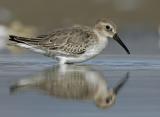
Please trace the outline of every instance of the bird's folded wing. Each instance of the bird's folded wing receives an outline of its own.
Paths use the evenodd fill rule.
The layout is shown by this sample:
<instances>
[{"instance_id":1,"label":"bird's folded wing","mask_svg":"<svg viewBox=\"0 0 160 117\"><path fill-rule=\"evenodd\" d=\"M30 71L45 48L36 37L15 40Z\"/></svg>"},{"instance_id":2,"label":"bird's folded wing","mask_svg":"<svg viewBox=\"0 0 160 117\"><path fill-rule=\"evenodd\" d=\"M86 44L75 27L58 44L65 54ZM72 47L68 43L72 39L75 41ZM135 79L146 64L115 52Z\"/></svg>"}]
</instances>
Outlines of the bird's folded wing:
<instances>
[{"instance_id":1,"label":"bird's folded wing","mask_svg":"<svg viewBox=\"0 0 160 117\"><path fill-rule=\"evenodd\" d=\"M50 34L46 36L43 37L46 39L42 39L39 43L38 45L50 51L56 50L57 51L68 54L74 54L76 55L81 54L85 52L87 47L90 45L91 39L90 41L91 35L87 33L89 32L87 32L82 30L82 29L74 27L74 28L63 29L55 31Z\"/></svg>"}]
</instances>

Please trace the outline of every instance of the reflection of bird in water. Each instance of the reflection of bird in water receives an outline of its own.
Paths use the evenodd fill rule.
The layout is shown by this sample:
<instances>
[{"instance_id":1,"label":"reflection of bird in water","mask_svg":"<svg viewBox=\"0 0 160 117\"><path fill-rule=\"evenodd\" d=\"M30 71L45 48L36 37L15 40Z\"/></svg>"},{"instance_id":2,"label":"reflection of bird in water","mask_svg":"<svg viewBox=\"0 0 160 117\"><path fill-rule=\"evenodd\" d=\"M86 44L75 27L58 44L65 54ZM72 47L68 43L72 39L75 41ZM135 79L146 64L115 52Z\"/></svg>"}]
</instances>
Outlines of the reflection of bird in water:
<instances>
[{"instance_id":1,"label":"reflection of bird in water","mask_svg":"<svg viewBox=\"0 0 160 117\"><path fill-rule=\"evenodd\" d=\"M22 79L18 81L13 85L10 88L11 93L14 93L18 91L18 89L25 88L38 89L45 92L46 94L47 95L54 96L58 98L70 99L79 100L94 100L97 106L101 108L111 107L114 103L115 103L118 92L128 79L128 74L113 88L108 90L107 83L103 77L99 72L92 70L85 66L76 66L68 65L66 66L58 66L52 69L47 70L42 74L40 74L33 78L29 79Z\"/></svg>"}]
</instances>

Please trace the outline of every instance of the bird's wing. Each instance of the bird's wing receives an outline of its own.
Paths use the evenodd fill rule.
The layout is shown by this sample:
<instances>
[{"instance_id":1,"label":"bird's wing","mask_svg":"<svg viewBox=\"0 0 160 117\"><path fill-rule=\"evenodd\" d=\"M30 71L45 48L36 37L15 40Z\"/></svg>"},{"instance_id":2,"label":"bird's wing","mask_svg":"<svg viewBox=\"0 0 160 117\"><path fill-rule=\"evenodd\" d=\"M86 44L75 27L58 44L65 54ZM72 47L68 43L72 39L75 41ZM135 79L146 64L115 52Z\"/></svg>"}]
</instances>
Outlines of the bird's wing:
<instances>
[{"instance_id":1,"label":"bird's wing","mask_svg":"<svg viewBox=\"0 0 160 117\"><path fill-rule=\"evenodd\" d=\"M38 35L37 38L42 38L42 39L47 37L49 35L47 34L41 34L43 35Z\"/></svg>"},{"instance_id":2,"label":"bird's wing","mask_svg":"<svg viewBox=\"0 0 160 117\"><path fill-rule=\"evenodd\" d=\"M85 52L87 47L92 43L93 43L92 41L95 37L93 36L95 36L93 32L86 28L85 30L80 27L74 27L70 28L57 30L46 36L43 37L46 39L42 39L38 44L38 45L47 50L52 51L56 50L56 51L64 53L70 55L77 55L81 54Z\"/></svg>"}]
</instances>

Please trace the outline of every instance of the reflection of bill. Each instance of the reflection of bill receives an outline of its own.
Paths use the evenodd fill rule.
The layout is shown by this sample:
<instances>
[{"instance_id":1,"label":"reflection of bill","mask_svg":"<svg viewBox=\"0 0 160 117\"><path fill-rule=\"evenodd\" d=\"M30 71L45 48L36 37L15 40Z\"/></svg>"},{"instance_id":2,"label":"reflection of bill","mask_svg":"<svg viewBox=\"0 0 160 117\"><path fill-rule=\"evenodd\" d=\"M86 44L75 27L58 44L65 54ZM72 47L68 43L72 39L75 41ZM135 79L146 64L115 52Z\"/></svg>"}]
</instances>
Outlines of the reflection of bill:
<instances>
[{"instance_id":1,"label":"reflection of bill","mask_svg":"<svg viewBox=\"0 0 160 117\"><path fill-rule=\"evenodd\" d=\"M97 107L102 108L108 108L115 104L116 98L119 91L123 86L127 80L129 76L128 74L114 87L110 89L108 88L107 83L102 74L101 75L98 71L92 70L87 66L81 66L67 65L63 66L58 66L54 68L44 71L44 73L38 75L33 78L26 79L22 79L18 81L13 85L10 88L11 93L15 93L21 89L21 91L25 91L23 89L29 88L27 89L40 89L35 91L41 91L45 92L46 95L53 96L59 98L77 100L89 100L94 101Z\"/></svg>"}]
</instances>

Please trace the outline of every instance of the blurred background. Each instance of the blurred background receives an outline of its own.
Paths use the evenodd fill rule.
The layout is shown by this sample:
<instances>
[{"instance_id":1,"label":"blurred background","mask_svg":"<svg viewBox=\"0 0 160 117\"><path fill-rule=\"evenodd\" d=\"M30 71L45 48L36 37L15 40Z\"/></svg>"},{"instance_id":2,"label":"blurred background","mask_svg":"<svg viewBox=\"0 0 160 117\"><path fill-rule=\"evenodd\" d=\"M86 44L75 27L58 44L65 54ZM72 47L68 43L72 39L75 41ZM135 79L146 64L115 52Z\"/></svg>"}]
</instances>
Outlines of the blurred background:
<instances>
[{"instance_id":1,"label":"blurred background","mask_svg":"<svg viewBox=\"0 0 160 117\"><path fill-rule=\"evenodd\" d=\"M28 1L16 0L13 1L9 0L0 0L0 34L1 38L0 43L1 49L6 41L2 40L3 37L8 38L7 34L13 34L21 36L35 36L42 33L50 32L56 28L72 26L74 24L79 24L93 26L97 19L106 17L111 19L117 24L120 35L122 39L130 49L132 54L139 55L160 55L160 15L158 12L160 9L159 4L160 6L160 1L156 0L65 0L67 1L61 0L26 0ZM118 44L111 40L108 47L104 53L113 54L125 54L125 53Z\"/></svg>"},{"instance_id":2,"label":"blurred background","mask_svg":"<svg viewBox=\"0 0 160 117\"><path fill-rule=\"evenodd\" d=\"M8 116L17 117L33 116L36 117L58 117L62 116L71 117L107 117L154 117L158 117L160 113L160 67L160 0L0 0L0 78L0 113L2 117L10 117ZM12 45L12 43L8 42L8 35L10 34L27 37L34 37L38 35L50 32L57 28L67 27L76 24L92 26L95 24L96 20L104 17L112 19L117 25L120 37L130 50L131 54L129 57L122 47L117 44L113 39L109 40L109 44L99 56L85 63L81 63L84 70L70 72L70 69L66 74L81 80L81 77L88 77L91 81L87 80L87 82L91 82L96 84L98 81L91 78L96 76L97 71L108 82L109 89L128 73L130 73L128 82L118 96L116 104L113 109L109 108L110 109L98 110L94 103L66 100L61 100L55 97L46 96L49 93L41 92L36 92L36 90L24 90L16 95L10 95L9 88L12 84L20 79L28 78L36 78L39 72L45 74L43 78L51 79L57 78L57 71L64 73L65 69L56 69L56 61L42 55L20 48L13 46L6 46L7 44ZM85 67L90 68L94 73L86 70ZM83 71L89 74L83 74L82 71ZM63 77L65 74L59 75ZM99 93L99 88L96 89ZM89 91L85 91L86 94Z\"/></svg>"}]
</instances>

